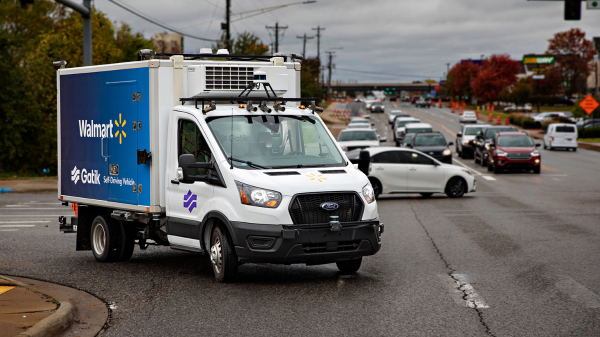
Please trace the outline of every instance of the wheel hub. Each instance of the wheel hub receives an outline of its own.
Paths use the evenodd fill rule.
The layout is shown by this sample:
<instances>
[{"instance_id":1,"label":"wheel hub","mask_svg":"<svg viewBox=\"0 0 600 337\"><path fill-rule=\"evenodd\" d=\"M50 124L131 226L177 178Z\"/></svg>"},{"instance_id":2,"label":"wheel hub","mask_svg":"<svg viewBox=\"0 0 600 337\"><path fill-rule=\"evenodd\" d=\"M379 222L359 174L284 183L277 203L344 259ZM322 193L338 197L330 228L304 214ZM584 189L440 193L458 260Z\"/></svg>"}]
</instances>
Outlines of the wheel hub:
<instances>
[{"instance_id":1,"label":"wheel hub","mask_svg":"<svg viewBox=\"0 0 600 337\"><path fill-rule=\"evenodd\" d=\"M105 249L106 243L106 235L103 226L100 224L96 224L93 231L93 243L94 249L97 255L102 255Z\"/></svg>"},{"instance_id":2,"label":"wheel hub","mask_svg":"<svg viewBox=\"0 0 600 337\"><path fill-rule=\"evenodd\" d=\"M222 253L221 244L219 240L217 238L211 247L211 255L210 253L211 262L217 273L221 273L220 272L222 265Z\"/></svg>"}]
</instances>

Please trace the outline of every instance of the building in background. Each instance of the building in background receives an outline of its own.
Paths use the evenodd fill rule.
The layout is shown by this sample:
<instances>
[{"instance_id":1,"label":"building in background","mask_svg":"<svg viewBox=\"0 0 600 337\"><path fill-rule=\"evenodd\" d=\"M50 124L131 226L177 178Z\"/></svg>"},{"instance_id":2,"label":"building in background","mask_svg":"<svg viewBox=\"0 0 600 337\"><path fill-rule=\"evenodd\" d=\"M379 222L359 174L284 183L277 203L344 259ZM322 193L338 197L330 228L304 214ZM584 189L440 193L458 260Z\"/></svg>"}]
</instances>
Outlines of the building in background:
<instances>
[{"instance_id":1,"label":"building in background","mask_svg":"<svg viewBox=\"0 0 600 337\"><path fill-rule=\"evenodd\" d=\"M152 41L154 46L154 50L158 53L183 53L184 47L184 38L181 34L175 33L168 33L158 33L153 36Z\"/></svg>"}]
</instances>

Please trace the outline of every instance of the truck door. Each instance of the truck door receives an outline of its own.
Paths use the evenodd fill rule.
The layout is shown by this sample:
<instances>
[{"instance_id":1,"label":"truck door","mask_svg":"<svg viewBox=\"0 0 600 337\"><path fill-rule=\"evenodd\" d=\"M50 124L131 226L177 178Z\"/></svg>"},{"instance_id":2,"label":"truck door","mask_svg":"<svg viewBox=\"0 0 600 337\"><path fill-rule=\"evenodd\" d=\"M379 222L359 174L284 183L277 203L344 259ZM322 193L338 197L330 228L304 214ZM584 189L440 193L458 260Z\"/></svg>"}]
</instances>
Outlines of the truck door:
<instances>
[{"instance_id":1,"label":"truck door","mask_svg":"<svg viewBox=\"0 0 600 337\"><path fill-rule=\"evenodd\" d=\"M138 106L137 81L124 81L120 82L107 82L108 115L113 124L112 131L112 137L108 139L108 161L109 165L108 188L108 200L137 205L139 193L144 192L144 187L149 190L150 186L141 186L137 180L137 136Z\"/></svg>"},{"instance_id":2,"label":"truck door","mask_svg":"<svg viewBox=\"0 0 600 337\"><path fill-rule=\"evenodd\" d=\"M167 200L166 211L168 219L167 230L171 244L183 246L190 248L200 249L199 237L200 222L210 209L210 204L213 197L214 186L204 182L185 183L178 181L176 173L179 166L178 161L179 156L183 154L193 154L197 162L211 162L213 151L208 143L202 130L193 116L179 112L173 112L178 114L176 123L173 127L177 128L176 133L176 141L170 138L168 153L176 153L176 156L168 156L173 159L167 162L168 167L166 171L169 175L167 186ZM207 169L198 169L197 175L208 175Z\"/></svg>"}]
</instances>

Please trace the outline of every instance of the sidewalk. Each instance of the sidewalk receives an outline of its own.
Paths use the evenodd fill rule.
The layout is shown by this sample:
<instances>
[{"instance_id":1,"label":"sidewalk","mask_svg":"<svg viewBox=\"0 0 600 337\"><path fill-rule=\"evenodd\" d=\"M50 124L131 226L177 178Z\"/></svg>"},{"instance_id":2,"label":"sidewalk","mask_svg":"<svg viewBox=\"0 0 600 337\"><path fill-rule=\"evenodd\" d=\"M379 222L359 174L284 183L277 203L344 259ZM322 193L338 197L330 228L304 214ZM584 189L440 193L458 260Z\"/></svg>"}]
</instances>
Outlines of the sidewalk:
<instances>
[{"instance_id":1,"label":"sidewalk","mask_svg":"<svg viewBox=\"0 0 600 337\"><path fill-rule=\"evenodd\" d=\"M37 179L26 179L4 180L0 180L0 189L10 189L14 193L25 193L48 192L57 192L58 188L58 178L41 178Z\"/></svg>"},{"instance_id":2,"label":"sidewalk","mask_svg":"<svg viewBox=\"0 0 600 337\"><path fill-rule=\"evenodd\" d=\"M59 335L64 336L96 336L104 326L108 317L108 309L105 303L90 294L71 288L47 282L17 277L8 277L0 275L0 336L17 336L22 337L26 336L47 337Z\"/></svg>"}]
</instances>

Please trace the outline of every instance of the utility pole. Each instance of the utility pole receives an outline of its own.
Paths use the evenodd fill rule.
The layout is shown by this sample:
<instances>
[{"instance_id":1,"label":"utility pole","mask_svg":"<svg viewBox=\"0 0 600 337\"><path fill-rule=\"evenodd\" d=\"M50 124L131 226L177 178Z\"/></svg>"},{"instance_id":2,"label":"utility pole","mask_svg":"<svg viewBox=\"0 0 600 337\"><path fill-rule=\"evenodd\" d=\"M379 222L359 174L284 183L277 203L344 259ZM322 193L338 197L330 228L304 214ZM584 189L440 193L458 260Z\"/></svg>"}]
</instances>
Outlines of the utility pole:
<instances>
[{"instance_id":1,"label":"utility pole","mask_svg":"<svg viewBox=\"0 0 600 337\"><path fill-rule=\"evenodd\" d=\"M300 36L297 36L298 39L303 39L303 53L302 55L305 60L306 58L306 40L308 39L312 39L315 37L307 37L305 32L304 37Z\"/></svg>"},{"instance_id":2,"label":"utility pole","mask_svg":"<svg viewBox=\"0 0 600 337\"><path fill-rule=\"evenodd\" d=\"M91 0L83 0L83 5L78 4L73 2L69 0L56 0L56 2L60 3L80 13L83 18L83 66L92 66L92 36L91 13Z\"/></svg>"},{"instance_id":3,"label":"utility pole","mask_svg":"<svg viewBox=\"0 0 600 337\"><path fill-rule=\"evenodd\" d=\"M279 44L279 32L280 28L282 30L288 29L288 26L279 26L277 21L274 27L270 26L266 26L267 29L274 29L275 35L275 53L279 52L278 48Z\"/></svg>"},{"instance_id":4,"label":"utility pole","mask_svg":"<svg viewBox=\"0 0 600 337\"><path fill-rule=\"evenodd\" d=\"M332 65L332 60L335 53L336 52L330 51L325 52L327 53L329 57L328 68L328 82L327 93L327 97L330 98L331 94L331 74L333 63Z\"/></svg>"},{"instance_id":5,"label":"utility pole","mask_svg":"<svg viewBox=\"0 0 600 337\"><path fill-rule=\"evenodd\" d=\"M225 32L226 36L226 40L225 45L227 50L231 53L231 45L230 24L230 14L231 0L226 0L226 9L225 7L226 13L226 22L221 24L221 28L226 31Z\"/></svg>"},{"instance_id":6,"label":"utility pole","mask_svg":"<svg viewBox=\"0 0 600 337\"><path fill-rule=\"evenodd\" d=\"M323 30L325 30L325 28L321 28L319 25L317 28L312 28L312 30L316 30L317 32L316 36L317 38L317 58L319 61L320 63L320 40L321 34L319 33Z\"/></svg>"},{"instance_id":7,"label":"utility pole","mask_svg":"<svg viewBox=\"0 0 600 337\"><path fill-rule=\"evenodd\" d=\"M449 74L449 69L450 63L445 64L447 65L447 70L446 74Z\"/></svg>"}]
</instances>

